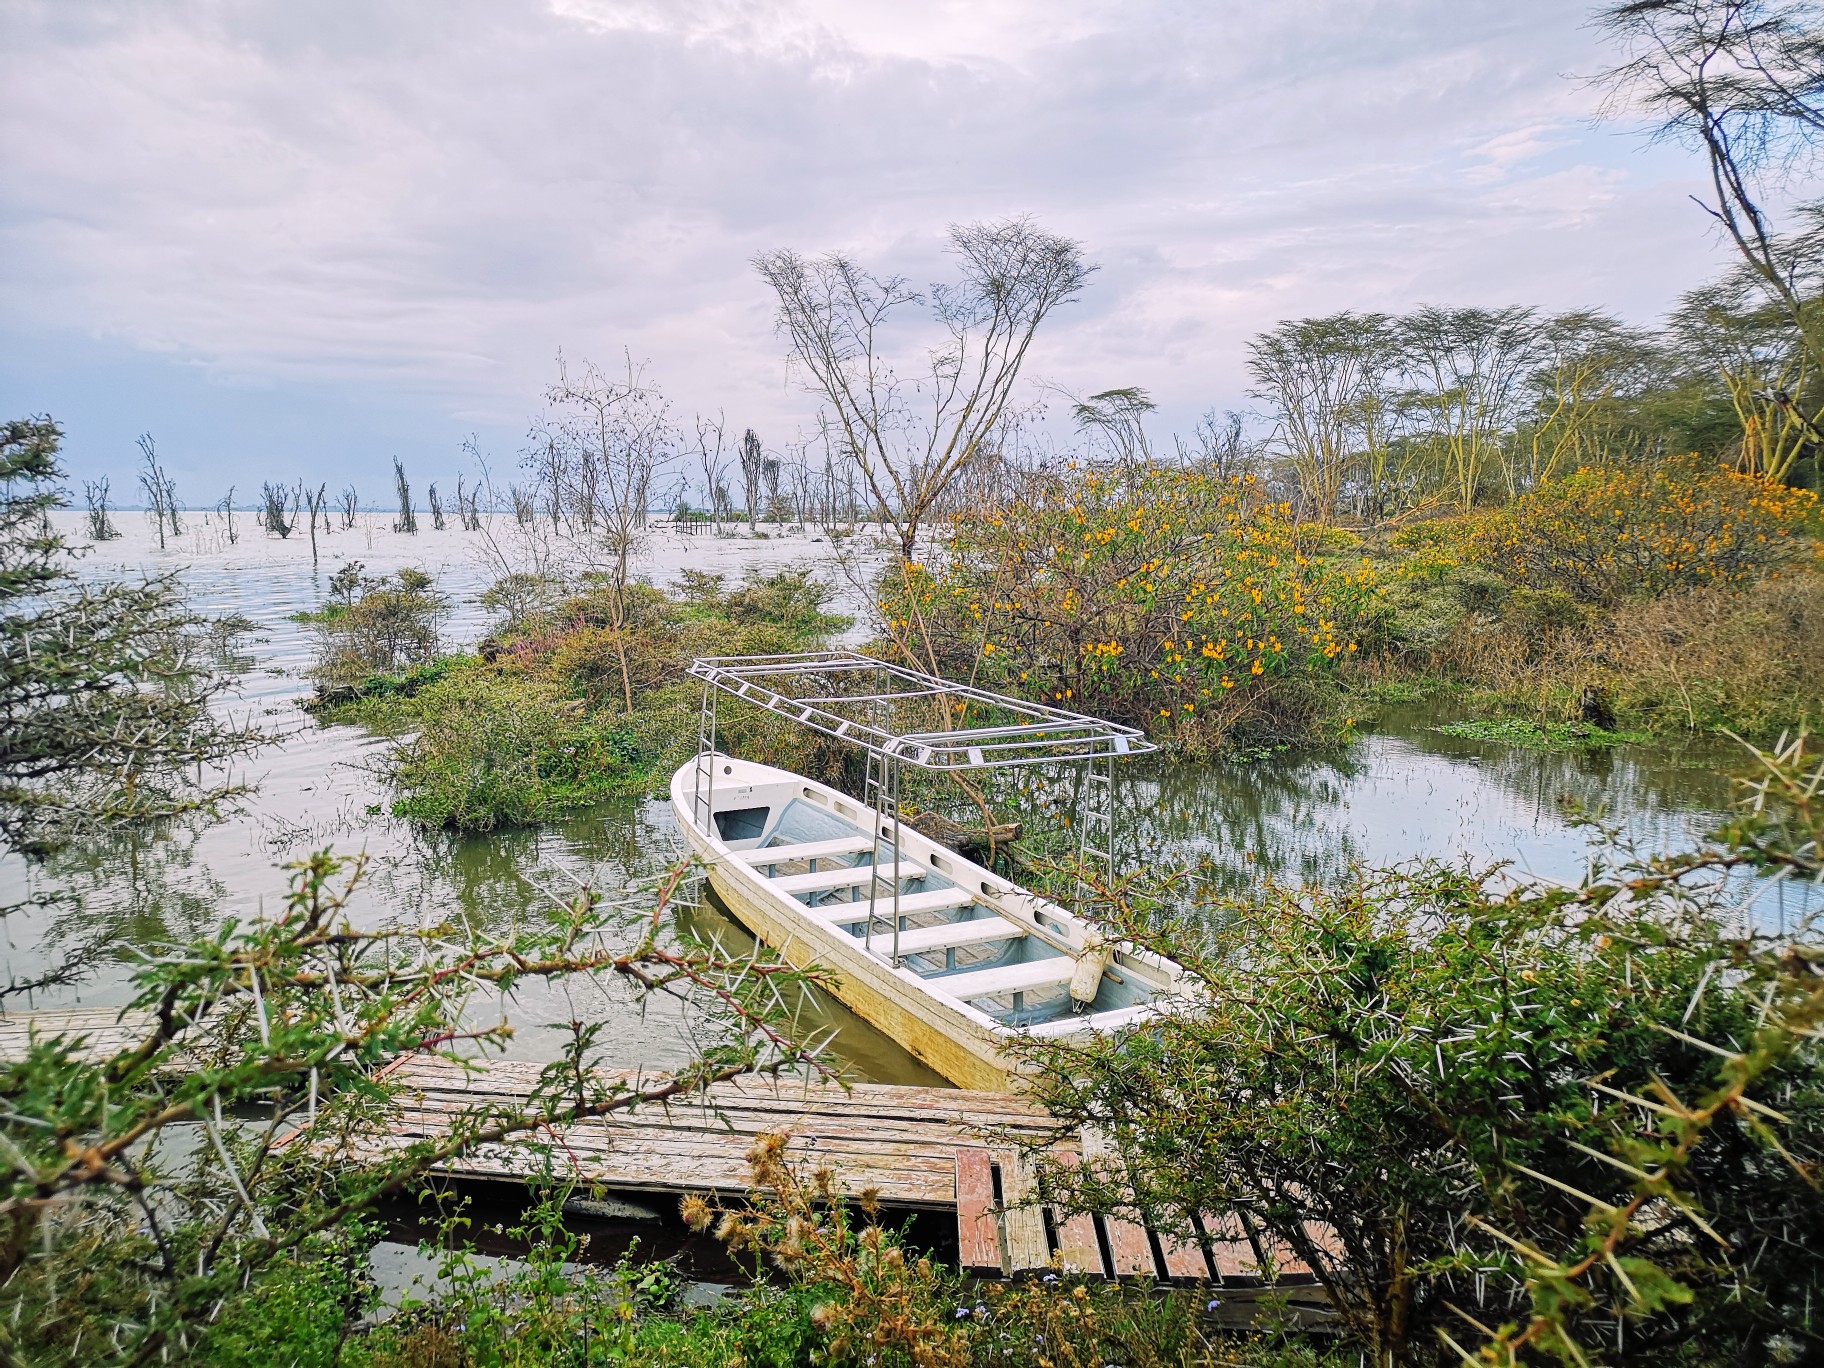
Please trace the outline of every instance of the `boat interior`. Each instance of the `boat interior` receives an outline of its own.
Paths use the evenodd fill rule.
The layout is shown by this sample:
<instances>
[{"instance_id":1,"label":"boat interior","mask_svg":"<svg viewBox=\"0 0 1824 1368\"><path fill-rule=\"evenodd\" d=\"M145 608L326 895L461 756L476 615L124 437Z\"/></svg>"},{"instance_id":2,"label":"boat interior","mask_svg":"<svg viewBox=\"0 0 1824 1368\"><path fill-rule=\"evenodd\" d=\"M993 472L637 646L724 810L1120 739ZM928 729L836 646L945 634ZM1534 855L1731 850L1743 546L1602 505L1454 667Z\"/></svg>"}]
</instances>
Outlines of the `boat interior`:
<instances>
[{"instance_id":1,"label":"boat interior","mask_svg":"<svg viewBox=\"0 0 1824 1368\"><path fill-rule=\"evenodd\" d=\"M1052 1035L1110 1027L1141 1016L1161 988L1131 954L1112 951L1086 954L1085 925L1057 907L996 880L987 870L904 828L898 853L888 826L876 847L871 811L803 779L792 785L766 785L717 798L716 835L773 887L889 965L896 962L947 995L980 1011L1005 1027Z\"/></svg>"}]
</instances>

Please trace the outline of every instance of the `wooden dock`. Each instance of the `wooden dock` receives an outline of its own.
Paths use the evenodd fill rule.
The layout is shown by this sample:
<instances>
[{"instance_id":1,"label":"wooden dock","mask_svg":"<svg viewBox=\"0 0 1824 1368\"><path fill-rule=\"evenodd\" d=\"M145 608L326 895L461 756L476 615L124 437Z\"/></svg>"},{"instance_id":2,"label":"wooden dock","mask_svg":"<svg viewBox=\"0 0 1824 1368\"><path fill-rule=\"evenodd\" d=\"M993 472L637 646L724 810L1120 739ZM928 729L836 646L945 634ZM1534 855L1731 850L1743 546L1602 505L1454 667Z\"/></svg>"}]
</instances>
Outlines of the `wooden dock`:
<instances>
[{"instance_id":1,"label":"wooden dock","mask_svg":"<svg viewBox=\"0 0 1824 1368\"><path fill-rule=\"evenodd\" d=\"M551 1130L540 1137L540 1149L505 1144L475 1152L436 1171L452 1179L519 1181L549 1160L555 1171L618 1193L677 1199L691 1192L739 1201L749 1191L748 1149L757 1135L775 1131L788 1136L786 1157L806 1171L828 1164L840 1190L852 1196L871 1188L887 1208L954 1214L959 1265L983 1276L1014 1276L1061 1268L1094 1276L1242 1287L1257 1287L1269 1260L1281 1285L1310 1285L1313 1277L1287 1250L1269 1250L1234 1217L1198 1216L1196 1241L1183 1242L1148 1226L1138 1211L1066 1215L1046 1202L1023 1141L1041 1141L1056 1129L1048 1114L1014 1094L874 1084L851 1085L751 1078L717 1084L707 1095ZM509 1108L524 1105L537 1081L539 1065L497 1060L470 1072L446 1060L417 1055L390 1066L387 1077L400 1088L388 1141L403 1144L444 1134L450 1118L485 1101ZM1045 1149L1060 1164L1099 1163L1102 1149L1093 1135L1055 1141Z\"/></svg>"},{"instance_id":2,"label":"wooden dock","mask_svg":"<svg viewBox=\"0 0 1824 1368\"><path fill-rule=\"evenodd\" d=\"M151 1012L125 1010L118 1008L62 1008L0 1013L0 1062L24 1059L33 1036L43 1041L59 1036L83 1038L83 1045L76 1053L87 1060L105 1059L141 1043L151 1032L155 1019Z\"/></svg>"},{"instance_id":3,"label":"wooden dock","mask_svg":"<svg viewBox=\"0 0 1824 1368\"><path fill-rule=\"evenodd\" d=\"M1035 1146L1058 1165L1099 1164L1107 1157L1098 1134L1056 1137L1054 1119L1029 1101L1010 1093L861 1083L850 1085L748 1077L716 1085L707 1093L542 1132L530 1143L489 1146L439 1167L433 1176L454 1180L517 1184L547 1167L613 1194L662 1199L645 1205L675 1214L677 1200L691 1192L737 1203L749 1194L748 1148L761 1133L784 1133L787 1159L806 1173L828 1164L839 1189L852 1197L872 1188L885 1208L954 1224L958 1264L976 1275L1011 1277L1061 1269L1093 1276L1244 1289L1260 1287L1269 1265L1277 1288L1316 1313L1321 1296L1307 1267L1231 1215L1200 1213L1192 1218L1195 1240L1174 1239L1136 1210L1067 1214L1048 1202L1030 1155ZM541 1064L492 1060L469 1069L434 1055L411 1055L393 1061L382 1075L397 1088L395 1109L378 1144L387 1148L444 1136L454 1118L483 1104L529 1111ZM142 1039L151 1025L150 1014L77 1008L0 1014L0 1062L22 1058L31 1036L82 1035L84 1056L108 1055Z\"/></svg>"}]
</instances>

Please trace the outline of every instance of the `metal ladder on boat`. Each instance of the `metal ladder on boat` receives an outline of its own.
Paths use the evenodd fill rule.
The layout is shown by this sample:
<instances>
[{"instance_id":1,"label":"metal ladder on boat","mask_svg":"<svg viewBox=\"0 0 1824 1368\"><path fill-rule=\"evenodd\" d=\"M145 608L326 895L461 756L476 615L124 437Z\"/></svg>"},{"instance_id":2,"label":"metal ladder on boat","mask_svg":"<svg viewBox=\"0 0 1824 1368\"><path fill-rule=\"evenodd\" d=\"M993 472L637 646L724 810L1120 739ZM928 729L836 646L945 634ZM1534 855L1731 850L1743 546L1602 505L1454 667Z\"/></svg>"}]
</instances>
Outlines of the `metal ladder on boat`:
<instances>
[{"instance_id":1,"label":"metal ladder on boat","mask_svg":"<svg viewBox=\"0 0 1824 1368\"><path fill-rule=\"evenodd\" d=\"M1081 771L1077 799L1078 837L1078 871L1076 881L1074 911L1080 916L1085 914L1094 896L1094 890L1086 875L1098 870L1105 886L1113 881L1112 859L1114 844L1115 788L1113 760L1111 756L1088 762Z\"/></svg>"},{"instance_id":2,"label":"metal ladder on boat","mask_svg":"<svg viewBox=\"0 0 1824 1368\"><path fill-rule=\"evenodd\" d=\"M863 798L874 813L874 839L868 898L868 913L864 930L864 946L871 951L873 934L884 892L891 905L891 962L897 967L901 959L899 948L901 922L899 877L883 878L880 871L884 868L898 869L901 851L899 807L900 767L893 757L870 750ZM891 857L883 862L883 851L889 851Z\"/></svg>"}]
</instances>

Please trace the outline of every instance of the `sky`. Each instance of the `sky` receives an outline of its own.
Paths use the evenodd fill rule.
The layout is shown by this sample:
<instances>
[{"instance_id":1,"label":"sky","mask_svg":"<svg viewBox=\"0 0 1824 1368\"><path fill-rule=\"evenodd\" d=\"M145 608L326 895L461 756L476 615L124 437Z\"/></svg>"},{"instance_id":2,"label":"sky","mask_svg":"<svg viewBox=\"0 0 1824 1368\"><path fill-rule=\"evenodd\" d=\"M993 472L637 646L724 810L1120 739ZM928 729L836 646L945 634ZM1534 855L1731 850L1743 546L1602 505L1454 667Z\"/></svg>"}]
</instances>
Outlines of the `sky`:
<instances>
[{"instance_id":1,"label":"sky","mask_svg":"<svg viewBox=\"0 0 1824 1368\"><path fill-rule=\"evenodd\" d=\"M947 225L1023 213L1079 241L1099 268L1081 300L1055 313L1026 362L1027 397L1063 410L1064 396L1139 385L1158 401L1157 430L1188 430L1203 409L1248 409L1245 341L1284 318L1432 304L1602 307L1647 324L1725 260L1692 195L1704 189L1701 163L1626 121L1598 123L1590 76L1611 59L1577 0L529 0L10 0L0 12L7 90L0 104L0 414L49 412L64 424L70 474L131 488L138 433L152 432L187 504L302 476L384 501L394 455L421 481L455 477L471 435L499 477L510 476L559 357L641 365L682 424L715 412L781 450L813 427L817 405L787 363L755 252L841 250L874 270L944 280Z\"/></svg>"}]
</instances>

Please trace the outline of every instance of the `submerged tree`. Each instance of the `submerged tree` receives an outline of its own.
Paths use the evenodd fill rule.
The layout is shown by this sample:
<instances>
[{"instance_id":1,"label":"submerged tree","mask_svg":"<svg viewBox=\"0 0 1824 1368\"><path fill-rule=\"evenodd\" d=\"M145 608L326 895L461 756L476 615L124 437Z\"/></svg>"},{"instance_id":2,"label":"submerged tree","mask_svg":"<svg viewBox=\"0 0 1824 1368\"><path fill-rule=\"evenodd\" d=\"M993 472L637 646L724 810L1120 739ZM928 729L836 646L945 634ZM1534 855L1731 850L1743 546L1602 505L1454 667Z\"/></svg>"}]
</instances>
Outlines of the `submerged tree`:
<instances>
[{"instance_id":1,"label":"submerged tree","mask_svg":"<svg viewBox=\"0 0 1824 1368\"><path fill-rule=\"evenodd\" d=\"M73 834L205 808L244 791L244 786L212 770L244 754L263 739L255 729L233 725L210 707L227 682L211 672L205 621L184 606L176 579L165 575L131 583L77 577L71 550L43 516L66 502L58 487L61 428L46 416L0 423L0 846L38 854Z\"/></svg>"},{"instance_id":2,"label":"submerged tree","mask_svg":"<svg viewBox=\"0 0 1824 1368\"><path fill-rule=\"evenodd\" d=\"M339 500L342 529L347 530L354 528L358 512L358 493L352 484L344 487Z\"/></svg>"},{"instance_id":3,"label":"submerged tree","mask_svg":"<svg viewBox=\"0 0 1824 1368\"><path fill-rule=\"evenodd\" d=\"M157 534L161 551L166 546L166 526L174 537L182 532L175 491L175 482L158 458L154 439L148 431L135 440L142 454L142 464L138 479L147 500L147 514Z\"/></svg>"},{"instance_id":4,"label":"submerged tree","mask_svg":"<svg viewBox=\"0 0 1824 1368\"><path fill-rule=\"evenodd\" d=\"M433 530L442 531L446 529L446 521L442 501L434 480L427 488L427 501L432 520Z\"/></svg>"},{"instance_id":5,"label":"submerged tree","mask_svg":"<svg viewBox=\"0 0 1824 1368\"><path fill-rule=\"evenodd\" d=\"M96 481L84 481L84 494L87 507L87 521L91 540L99 542L118 538L121 534L111 519L109 505L110 481L105 477Z\"/></svg>"},{"instance_id":6,"label":"submerged tree","mask_svg":"<svg viewBox=\"0 0 1824 1368\"><path fill-rule=\"evenodd\" d=\"M264 482L262 486L262 499L261 522L267 532L279 536L282 540L288 538L294 526L294 516L291 506L291 491L283 484Z\"/></svg>"},{"instance_id":7,"label":"submerged tree","mask_svg":"<svg viewBox=\"0 0 1824 1368\"><path fill-rule=\"evenodd\" d=\"M828 410L844 456L855 464L905 558L911 559L920 529L957 475L991 448L1010 407L1016 380L1038 328L1055 308L1078 297L1094 267L1084 260L1079 242L1044 231L1027 218L951 227L950 245L961 266L961 280L919 293L901 276L877 277L840 252L808 260L787 249L762 253L753 264L778 297L777 324ZM916 361L916 372L905 377L887 359L892 324L910 310L927 309L942 338Z\"/></svg>"},{"instance_id":8,"label":"submerged tree","mask_svg":"<svg viewBox=\"0 0 1824 1368\"><path fill-rule=\"evenodd\" d=\"M404 467L396 456L393 460L396 493L399 506L399 515L394 524L394 531L410 534L417 534L417 521L413 510L411 491Z\"/></svg>"}]
</instances>

